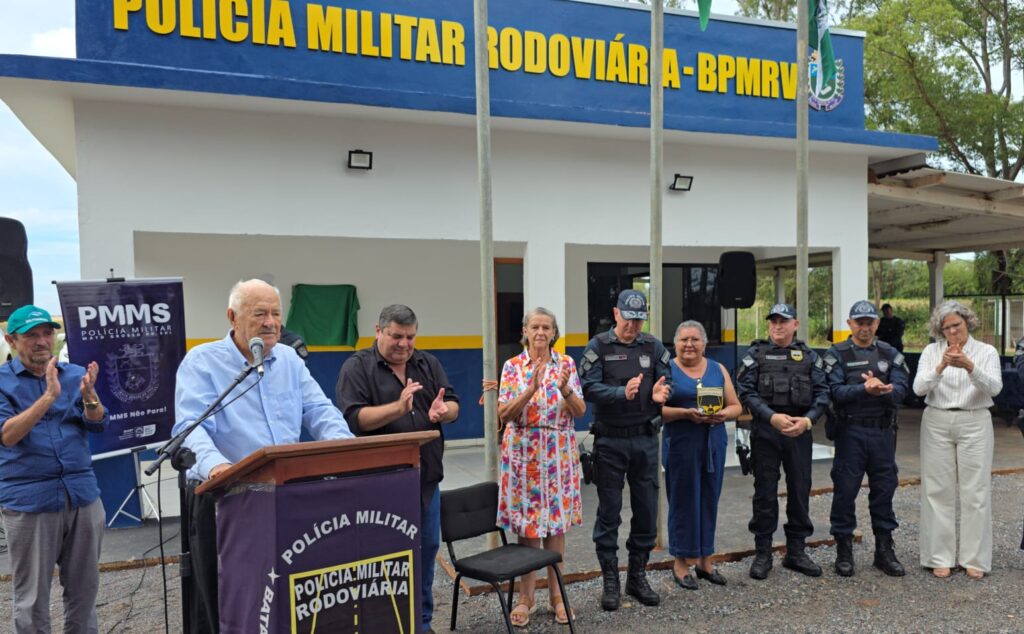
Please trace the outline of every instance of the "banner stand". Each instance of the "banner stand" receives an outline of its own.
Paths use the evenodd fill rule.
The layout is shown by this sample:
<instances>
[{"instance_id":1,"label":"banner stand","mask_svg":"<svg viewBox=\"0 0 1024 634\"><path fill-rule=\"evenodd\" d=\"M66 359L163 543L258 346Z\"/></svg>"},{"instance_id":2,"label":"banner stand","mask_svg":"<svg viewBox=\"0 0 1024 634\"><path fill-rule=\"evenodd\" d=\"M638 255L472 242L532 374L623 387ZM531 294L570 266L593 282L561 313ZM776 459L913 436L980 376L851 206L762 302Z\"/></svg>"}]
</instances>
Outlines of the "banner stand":
<instances>
[{"instance_id":1,"label":"banner stand","mask_svg":"<svg viewBox=\"0 0 1024 634\"><path fill-rule=\"evenodd\" d=\"M112 516L107 524L108 528L112 527L119 516L123 515L139 523L143 523L146 516L147 505L150 512L160 522L159 510L145 489L145 485L140 478L142 474L140 454L149 448L145 446L131 448L131 455L135 476L135 486L129 491L117 510ZM132 500L133 495L138 495L140 507L140 516L138 517L125 510L125 506ZM161 482L158 478L157 485Z\"/></svg>"}]
</instances>

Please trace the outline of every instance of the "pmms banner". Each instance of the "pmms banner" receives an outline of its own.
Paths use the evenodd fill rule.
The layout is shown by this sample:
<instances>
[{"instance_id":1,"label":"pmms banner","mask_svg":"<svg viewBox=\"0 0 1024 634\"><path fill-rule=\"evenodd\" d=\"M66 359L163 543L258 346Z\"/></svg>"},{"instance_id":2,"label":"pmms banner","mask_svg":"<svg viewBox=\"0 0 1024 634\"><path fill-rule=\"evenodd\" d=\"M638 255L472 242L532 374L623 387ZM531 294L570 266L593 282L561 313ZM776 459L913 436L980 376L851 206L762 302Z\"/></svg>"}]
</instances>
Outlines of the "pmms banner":
<instances>
[{"instance_id":1,"label":"pmms banner","mask_svg":"<svg viewBox=\"0 0 1024 634\"><path fill-rule=\"evenodd\" d=\"M57 286L63 316L70 361L84 367L93 360L99 364L97 391L110 416L110 426L104 434L89 434L93 454L124 450L169 439L174 420L175 373L185 353L183 290L181 278L115 281L60 282Z\"/></svg>"}]
</instances>

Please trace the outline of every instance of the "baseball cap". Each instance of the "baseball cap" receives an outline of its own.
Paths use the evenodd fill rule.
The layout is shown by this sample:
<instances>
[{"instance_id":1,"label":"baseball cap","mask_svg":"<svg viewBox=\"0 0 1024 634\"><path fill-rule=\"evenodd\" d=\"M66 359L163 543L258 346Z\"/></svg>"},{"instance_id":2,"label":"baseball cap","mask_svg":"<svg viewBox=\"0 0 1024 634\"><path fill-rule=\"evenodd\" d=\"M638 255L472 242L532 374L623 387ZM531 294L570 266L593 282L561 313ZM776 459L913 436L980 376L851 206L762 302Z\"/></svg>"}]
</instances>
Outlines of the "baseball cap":
<instances>
[{"instance_id":1,"label":"baseball cap","mask_svg":"<svg viewBox=\"0 0 1024 634\"><path fill-rule=\"evenodd\" d=\"M636 319L643 320L647 320L647 303L644 294L635 290L628 289L622 291L618 297L617 306L623 318L631 320Z\"/></svg>"},{"instance_id":2,"label":"baseball cap","mask_svg":"<svg viewBox=\"0 0 1024 634\"><path fill-rule=\"evenodd\" d=\"M9 317L7 328L9 334L19 334L24 333L41 324L47 324L60 329L60 324L52 320L50 313L43 309L32 305L25 305L15 310Z\"/></svg>"},{"instance_id":3,"label":"baseball cap","mask_svg":"<svg viewBox=\"0 0 1024 634\"><path fill-rule=\"evenodd\" d=\"M772 306L766 318L769 319L774 316L780 316L789 319L796 319L796 310L791 304L779 303Z\"/></svg>"},{"instance_id":4,"label":"baseball cap","mask_svg":"<svg viewBox=\"0 0 1024 634\"><path fill-rule=\"evenodd\" d=\"M879 318L878 312L874 304L866 300L861 300L854 303L850 310L849 315L850 319L868 318L875 319Z\"/></svg>"}]
</instances>

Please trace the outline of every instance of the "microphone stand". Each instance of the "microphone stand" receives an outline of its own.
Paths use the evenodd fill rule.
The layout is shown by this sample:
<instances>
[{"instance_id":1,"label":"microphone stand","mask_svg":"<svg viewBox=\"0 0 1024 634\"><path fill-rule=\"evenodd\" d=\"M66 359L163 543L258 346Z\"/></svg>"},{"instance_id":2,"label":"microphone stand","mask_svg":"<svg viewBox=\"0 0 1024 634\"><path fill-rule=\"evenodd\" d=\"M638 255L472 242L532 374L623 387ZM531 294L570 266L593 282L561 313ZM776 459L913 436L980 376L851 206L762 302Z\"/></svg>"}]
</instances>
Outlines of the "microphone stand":
<instances>
[{"instance_id":1,"label":"microphone stand","mask_svg":"<svg viewBox=\"0 0 1024 634\"><path fill-rule=\"evenodd\" d=\"M178 478L180 509L180 526L179 530L181 547L179 573L181 579L182 631L186 634L191 633L191 597L193 592L190 537L191 521L191 510L188 501L186 471L196 463L195 453L190 449L183 446L184 440L200 425L211 416L214 411L235 388L257 368L248 363L223 393L198 416L196 420L173 437L159 449L157 459L145 469L145 475L150 476L157 471L165 460L170 459L174 469L178 471Z\"/></svg>"}]
</instances>

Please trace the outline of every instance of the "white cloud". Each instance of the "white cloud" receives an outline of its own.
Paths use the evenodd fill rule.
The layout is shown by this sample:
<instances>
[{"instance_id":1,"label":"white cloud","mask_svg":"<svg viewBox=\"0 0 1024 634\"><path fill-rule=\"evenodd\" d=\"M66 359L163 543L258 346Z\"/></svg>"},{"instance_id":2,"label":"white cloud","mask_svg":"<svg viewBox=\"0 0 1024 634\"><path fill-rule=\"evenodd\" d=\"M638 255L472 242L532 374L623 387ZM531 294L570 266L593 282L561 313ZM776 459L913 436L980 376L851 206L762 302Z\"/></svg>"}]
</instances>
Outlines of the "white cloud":
<instances>
[{"instance_id":1,"label":"white cloud","mask_svg":"<svg viewBox=\"0 0 1024 634\"><path fill-rule=\"evenodd\" d=\"M69 27L63 27L47 31L33 34L30 39L29 48L29 54L34 55L54 57L67 57L74 58L76 54L75 29Z\"/></svg>"},{"instance_id":2,"label":"white cloud","mask_svg":"<svg viewBox=\"0 0 1024 634\"><path fill-rule=\"evenodd\" d=\"M13 209L9 210L2 210L2 215L18 220L24 224L27 230L31 233L34 228L57 228L58 230L51 233L71 233L77 235L78 227L77 210L73 209L45 210L37 209Z\"/></svg>"}]
</instances>

